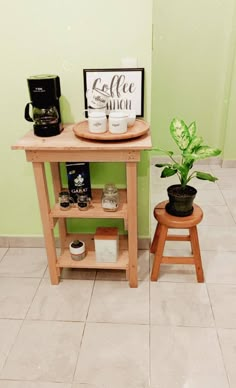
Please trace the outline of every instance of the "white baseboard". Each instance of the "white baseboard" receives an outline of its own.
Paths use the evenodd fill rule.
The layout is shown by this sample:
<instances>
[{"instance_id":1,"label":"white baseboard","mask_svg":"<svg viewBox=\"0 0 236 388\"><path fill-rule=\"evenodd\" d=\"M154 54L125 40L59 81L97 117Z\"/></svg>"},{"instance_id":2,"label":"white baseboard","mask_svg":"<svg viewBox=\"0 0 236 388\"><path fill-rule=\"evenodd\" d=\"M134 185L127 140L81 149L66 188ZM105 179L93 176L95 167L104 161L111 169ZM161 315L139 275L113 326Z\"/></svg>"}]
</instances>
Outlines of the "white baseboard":
<instances>
[{"instance_id":1,"label":"white baseboard","mask_svg":"<svg viewBox=\"0 0 236 388\"><path fill-rule=\"evenodd\" d=\"M45 248L45 244L44 239L42 236L0 236L0 247L7 248L13 247L26 248ZM139 239L138 237L138 249L143 250L148 250L150 246L150 239L148 238L144 238L140 237ZM56 238L56 246L59 247L59 240L60 239Z\"/></svg>"},{"instance_id":2,"label":"white baseboard","mask_svg":"<svg viewBox=\"0 0 236 388\"><path fill-rule=\"evenodd\" d=\"M211 157L213 158L204 159L199 161L194 164L197 165L207 165L212 166L217 165L215 166L220 166L223 168L236 168L236 160L223 160L219 157ZM152 156L150 161L151 163L151 165L155 165L157 163L169 163L170 161L171 160L167 157L169 156Z\"/></svg>"}]
</instances>

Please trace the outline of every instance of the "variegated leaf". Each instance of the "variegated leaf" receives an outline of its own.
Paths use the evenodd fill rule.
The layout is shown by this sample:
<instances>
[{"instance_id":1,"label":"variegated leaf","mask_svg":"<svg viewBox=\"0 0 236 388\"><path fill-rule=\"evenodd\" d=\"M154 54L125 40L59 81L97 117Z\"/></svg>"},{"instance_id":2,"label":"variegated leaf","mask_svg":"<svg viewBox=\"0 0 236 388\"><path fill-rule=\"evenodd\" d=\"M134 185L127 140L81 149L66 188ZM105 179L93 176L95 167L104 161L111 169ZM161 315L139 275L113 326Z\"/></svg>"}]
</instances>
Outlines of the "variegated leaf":
<instances>
[{"instance_id":1,"label":"variegated leaf","mask_svg":"<svg viewBox=\"0 0 236 388\"><path fill-rule=\"evenodd\" d=\"M172 120L170 127L170 131L173 138L177 144L180 149L181 150L185 150L188 146L190 142L190 136L189 131L187 125L183 122L185 121L181 120L175 118L175 119Z\"/></svg>"},{"instance_id":2,"label":"variegated leaf","mask_svg":"<svg viewBox=\"0 0 236 388\"><path fill-rule=\"evenodd\" d=\"M205 158L218 156L221 152L221 150L214 148L212 148L208 146L202 146L198 148L198 150L191 155L194 159L194 160L205 159Z\"/></svg>"},{"instance_id":3,"label":"variegated leaf","mask_svg":"<svg viewBox=\"0 0 236 388\"><path fill-rule=\"evenodd\" d=\"M195 136L191 141L188 147L184 152L184 155L186 151L186 153L190 153L199 148L203 141L203 139L204 138Z\"/></svg>"},{"instance_id":4,"label":"variegated leaf","mask_svg":"<svg viewBox=\"0 0 236 388\"><path fill-rule=\"evenodd\" d=\"M195 136L197 128L196 127L196 122L193 122L189 125L188 130L191 138L193 138L193 136Z\"/></svg>"}]
</instances>

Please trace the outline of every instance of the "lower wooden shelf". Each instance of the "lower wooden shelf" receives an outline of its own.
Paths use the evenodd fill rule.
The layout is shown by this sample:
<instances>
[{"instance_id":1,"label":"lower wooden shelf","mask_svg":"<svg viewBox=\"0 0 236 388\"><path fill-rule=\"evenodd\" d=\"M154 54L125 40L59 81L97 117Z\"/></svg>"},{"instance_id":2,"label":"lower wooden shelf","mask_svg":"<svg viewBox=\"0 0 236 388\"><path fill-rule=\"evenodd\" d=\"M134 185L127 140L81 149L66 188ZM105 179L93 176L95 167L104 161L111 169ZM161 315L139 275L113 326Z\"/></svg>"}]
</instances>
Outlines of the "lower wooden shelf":
<instances>
[{"instance_id":1,"label":"lower wooden shelf","mask_svg":"<svg viewBox=\"0 0 236 388\"><path fill-rule=\"evenodd\" d=\"M67 234L65 242L65 249L62 248L62 253L58 257L56 266L60 268L77 268L98 269L102 269L127 270L129 261L128 243L127 240L128 240L127 235L119 235L119 252L118 259L115 263L109 262L96 262L96 255L94 249L94 236L90 234ZM70 254L68 247L70 242L74 239L80 239L84 241L86 245L87 253L85 258L80 261L72 260Z\"/></svg>"},{"instance_id":2,"label":"lower wooden shelf","mask_svg":"<svg viewBox=\"0 0 236 388\"><path fill-rule=\"evenodd\" d=\"M120 250L117 262L113 263L109 262L96 262L96 260L95 251L88 251L85 258L84 259L80 261L72 260L70 254L69 250L65 250L62 255L58 257L57 263L57 267L62 268L82 268L97 269L109 269L126 270L128 266L128 251L126 250Z\"/></svg>"}]
</instances>

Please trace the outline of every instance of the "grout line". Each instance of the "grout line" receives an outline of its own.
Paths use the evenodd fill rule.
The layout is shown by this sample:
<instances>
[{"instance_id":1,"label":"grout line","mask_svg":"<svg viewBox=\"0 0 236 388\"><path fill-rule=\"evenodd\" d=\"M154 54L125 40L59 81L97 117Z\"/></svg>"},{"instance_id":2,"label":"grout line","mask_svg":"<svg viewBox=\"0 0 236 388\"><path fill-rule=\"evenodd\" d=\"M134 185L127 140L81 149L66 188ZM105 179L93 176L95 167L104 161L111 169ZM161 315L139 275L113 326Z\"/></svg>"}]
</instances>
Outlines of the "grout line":
<instances>
[{"instance_id":1,"label":"grout line","mask_svg":"<svg viewBox=\"0 0 236 388\"><path fill-rule=\"evenodd\" d=\"M93 280L93 286L91 292L90 298L87 310L87 313L84 321L84 325L81 338L79 349L77 356L76 362L75 363L75 367L72 379L72 382L74 382L75 375L76 371L80 356L83 342L84 338L85 330L87 325L87 321L90 308L93 295L95 286L95 283L97 272L96 270L96 274L94 279Z\"/></svg>"}]
</instances>

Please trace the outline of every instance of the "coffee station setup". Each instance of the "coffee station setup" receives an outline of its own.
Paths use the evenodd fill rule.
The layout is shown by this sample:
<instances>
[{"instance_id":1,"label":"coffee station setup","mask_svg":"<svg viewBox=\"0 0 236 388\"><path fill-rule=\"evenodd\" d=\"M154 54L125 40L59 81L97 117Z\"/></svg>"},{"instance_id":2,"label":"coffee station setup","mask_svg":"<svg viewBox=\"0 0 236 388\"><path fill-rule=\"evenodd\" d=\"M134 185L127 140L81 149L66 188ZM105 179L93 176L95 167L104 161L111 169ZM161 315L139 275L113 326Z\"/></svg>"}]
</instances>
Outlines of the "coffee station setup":
<instances>
[{"instance_id":1,"label":"coffee station setup","mask_svg":"<svg viewBox=\"0 0 236 388\"><path fill-rule=\"evenodd\" d=\"M59 76L55 75L32 76L27 79L30 101L25 108L25 119L33 123L33 128L11 148L25 151L27 161L32 163L37 191L51 282L53 284L59 284L62 268L84 268L125 270L130 287L138 287L137 266L138 237L137 230L137 164L140 160L142 150L152 149L148 123L141 119L137 119L135 109L107 110L109 95L106 91L96 88L87 91L86 96L87 102L84 113L86 117L83 121L69 125L62 123L60 108L61 89ZM126 189L117 188L115 183L109 180L103 184L103 188L93 188L89 166L90 162L125 163L126 169ZM69 233L67 229L67 220L72 218L83 219L101 219L101 223L94 233ZM104 227L102 219L122 219L124 223L124 229L127 233L119 235L118 228L114 227ZM60 163L65 163L67 176L67 185L63 184L60 167ZM61 254L57 254L55 229L58 224ZM45 169L46 162L50 165L52 180L48 180ZM54 194L54 205L49 198L49 185L52 185Z\"/></svg>"}]
</instances>

